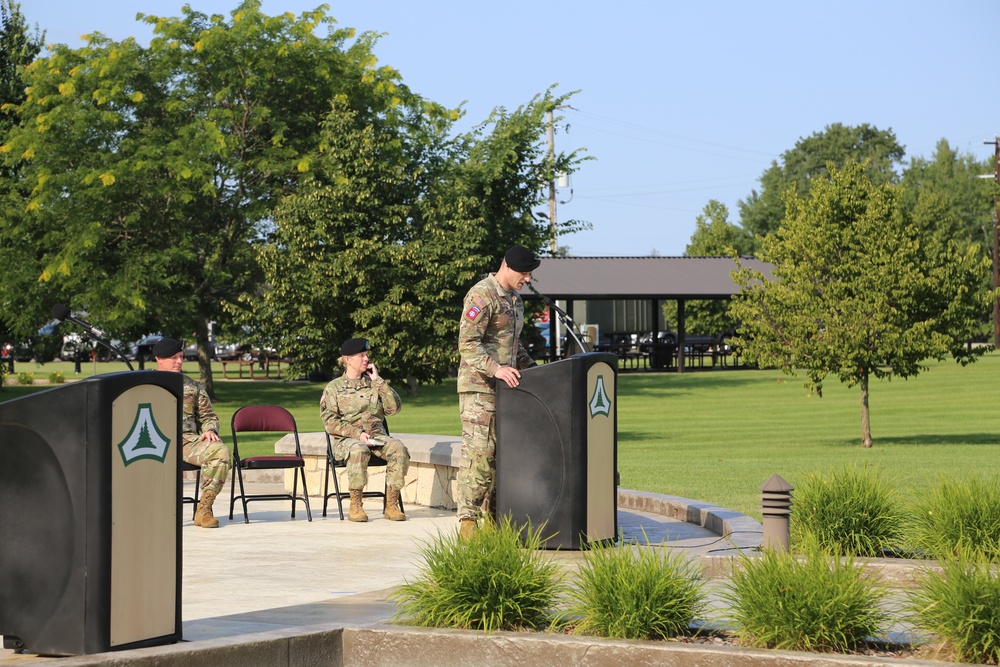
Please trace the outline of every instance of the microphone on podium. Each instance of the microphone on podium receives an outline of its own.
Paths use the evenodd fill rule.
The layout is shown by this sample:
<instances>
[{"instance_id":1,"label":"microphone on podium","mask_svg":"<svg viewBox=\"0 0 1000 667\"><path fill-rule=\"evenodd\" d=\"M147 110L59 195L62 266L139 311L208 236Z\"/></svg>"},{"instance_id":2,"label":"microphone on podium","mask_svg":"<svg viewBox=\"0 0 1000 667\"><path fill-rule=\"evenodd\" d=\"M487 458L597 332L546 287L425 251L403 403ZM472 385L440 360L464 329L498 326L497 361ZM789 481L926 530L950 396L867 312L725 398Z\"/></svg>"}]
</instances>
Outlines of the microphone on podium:
<instances>
[{"instance_id":1,"label":"microphone on podium","mask_svg":"<svg viewBox=\"0 0 1000 667\"><path fill-rule=\"evenodd\" d=\"M126 364L129 370L135 370L125 355L116 347L106 340L107 334L99 328L94 326L87 322L72 315L70 310L65 304L55 304L52 309L52 316L59 321L69 321L79 326L90 337L119 356Z\"/></svg>"}]
</instances>

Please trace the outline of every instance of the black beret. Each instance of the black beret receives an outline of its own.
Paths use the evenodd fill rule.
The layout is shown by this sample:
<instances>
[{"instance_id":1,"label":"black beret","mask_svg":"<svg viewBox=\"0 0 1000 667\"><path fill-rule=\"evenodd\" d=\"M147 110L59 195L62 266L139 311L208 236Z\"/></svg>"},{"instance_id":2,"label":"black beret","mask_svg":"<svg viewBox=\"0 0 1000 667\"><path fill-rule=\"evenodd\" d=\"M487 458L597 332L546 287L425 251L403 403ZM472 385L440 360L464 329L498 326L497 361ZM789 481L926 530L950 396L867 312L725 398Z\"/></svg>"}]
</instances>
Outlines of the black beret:
<instances>
[{"instance_id":1,"label":"black beret","mask_svg":"<svg viewBox=\"0 0 1000 667\"><path fill-rule=\"evenodd\" d=\"M364 338L351 338L343 343L341 347L341 355L348 356L361 353L370 349L370 346L368 340Z\"/></svg>"},{"instance_id":2,"label":"black beret","mask_svg":"<svg viewBox=\"0 0 1000 667\"><path fill-rule=\"evenodd\" d=\"M161 358L168 358L173 356L182 351L183 347L182 342L172 338L164 337L157 341L152 348L152 353L154 357Z\"/></svg>"},{"instance_id":3,"label":"black beret","mask_svg":"<svg viewBox=\"0 0 1000 667\"><path fill-rule=\"evenodd\" d=\"M508 267L516 272L523 273L528 273L536 270L542 261L535 257L531 251L524 247L516 244L505 253L504 259Z\"/></svg>"}]
</instances>

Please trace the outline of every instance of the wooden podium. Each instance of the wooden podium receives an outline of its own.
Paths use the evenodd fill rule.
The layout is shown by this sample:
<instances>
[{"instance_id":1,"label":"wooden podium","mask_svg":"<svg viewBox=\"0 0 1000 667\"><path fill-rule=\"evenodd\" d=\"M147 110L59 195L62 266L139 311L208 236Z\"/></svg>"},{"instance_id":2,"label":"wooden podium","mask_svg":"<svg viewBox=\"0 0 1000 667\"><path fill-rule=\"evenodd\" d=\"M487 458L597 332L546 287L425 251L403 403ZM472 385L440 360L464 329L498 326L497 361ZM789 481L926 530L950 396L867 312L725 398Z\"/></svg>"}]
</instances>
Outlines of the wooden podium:
<instances>
[{"instance_id":1,"label":"wooden podium","mask_svg":"<svg viewBox=\"0 0 1000 667\"><path fill-rule=\"evenodd\" d=\"M181 412L183 397L181 374L152 371L136 371L103 375L0 403L0 588L0 629L5 646L47 655L77 655L176 642L181 639Z\"/></svg>"},{"instance_id":2,"label":"wooden podium","mask_svg":"<svg viewBox=\"0 0 1000 667\"><path fill-rule=\"evenodd\" d=\"M617 356L609 353L586 353L521 371L521 383L513 390L500 381L497 388L496 517L510 515L517 525L545 526L541 536L551 536L542 544L546 549L582 549L595 542L615 542L617 538Z\"/></svg>"}]
</instances>

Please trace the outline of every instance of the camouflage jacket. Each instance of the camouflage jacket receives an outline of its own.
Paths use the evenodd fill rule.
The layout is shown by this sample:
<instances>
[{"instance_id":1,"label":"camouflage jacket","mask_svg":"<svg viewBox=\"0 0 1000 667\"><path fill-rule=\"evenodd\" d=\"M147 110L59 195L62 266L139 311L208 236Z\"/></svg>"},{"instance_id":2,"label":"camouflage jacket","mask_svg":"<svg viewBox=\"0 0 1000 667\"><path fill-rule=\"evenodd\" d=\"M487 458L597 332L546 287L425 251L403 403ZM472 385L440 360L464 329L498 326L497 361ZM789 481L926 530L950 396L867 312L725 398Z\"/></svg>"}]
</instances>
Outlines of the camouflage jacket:
<instances>
[{"instance_id":1,"label":"camouflage jacket","mask_svg":"<svg viewBox=\"0 0 1000 667\"><path fill-rule=\"evenodd\" d=\"M512 366L520 370L531 365L532 359L518 342L524 320L523 302L517 291L507 291L496 279L495 274L491 274L471 288L466 296L460 324L458 346L461 357L458 374L458 392L495 393L495 375L500 366Z\"/></svg>"},{"instance_id":2,"label":"camouflage jacket","mask_svg":"<svg viewBox=\"0 0 1000 667\"><path fill-rule=\"evenodd\" d=\"M373 382L366 374L357 380L348 379L345 374L330 382L324 390L320 403L321 416L326 432L339 438L359 438L363 432L373 435L386 435L383 425L383 417L398 413L401 408L401 402L398 395L383 378Z\"/></svg>"},{"instance_id":3,"label":"camouflage jacket","mask_svg":"<svg viewBox=\"0 0 1000 667\"><path fill-rule=\"evenodd\" d=\"M198 438L203 433L207 431L219 432L219 421L206 390L198 382L183 373L183 402L182 429L185 443L189 443Z\"/></svg>"}]
</instances>

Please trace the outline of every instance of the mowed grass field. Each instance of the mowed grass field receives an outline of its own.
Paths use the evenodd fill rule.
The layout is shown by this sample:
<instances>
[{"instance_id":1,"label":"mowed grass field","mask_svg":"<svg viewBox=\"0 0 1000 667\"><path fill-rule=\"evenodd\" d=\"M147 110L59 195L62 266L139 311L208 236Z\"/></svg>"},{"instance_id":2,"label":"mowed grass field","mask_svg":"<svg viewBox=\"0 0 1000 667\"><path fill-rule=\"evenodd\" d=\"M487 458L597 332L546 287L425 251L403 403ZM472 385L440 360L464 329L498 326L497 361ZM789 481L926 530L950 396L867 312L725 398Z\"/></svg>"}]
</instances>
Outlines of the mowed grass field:
<instances>
[{"instance_id":1,"label":"mowed grass field","mask_svg":"<svg viewBox=\"0 0 1000 667\"><path fill-rule=\"evenodd\" d=\"M993 478L1000 463L1000 353L991 353L972 366L962 367L952 361L929 362L929 370L910 380L872 381L870 401L874 447L867 450L860 446L860 391L830 379L820 397L804 389L802 379L767 370L702 370L685 373L620 373L618 380L618 463L622 487L685 497L725 506L759 519L759 485L776 473L796 487L808 473L823 473L846 465L875 466L893 483L904 500L922 495L943 476L958 478L976 475ZM215 372L216 406L228 441L230 416L241 404L281 404L292 410L302 431L321 430L318 403L324 384L302 382L229 381L221 379L221 368ZM389 420L392 431L457 435L461 433L454 379L435 386L422 386L418 397L408 398L401 380L394 383L404 400L403 411ZM21 363L16 371L33 371L39 379L58 369L73 379L73 363L36 364ZM82 376L125 369L122 363L84 364ZM0 393L1 402L47 387L7 386ZM244 454L272 451L267 436L249 443ZM188 362L184 371L194 374L197 366Z\"/></svg>"}]
</instances>

